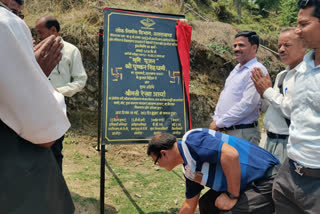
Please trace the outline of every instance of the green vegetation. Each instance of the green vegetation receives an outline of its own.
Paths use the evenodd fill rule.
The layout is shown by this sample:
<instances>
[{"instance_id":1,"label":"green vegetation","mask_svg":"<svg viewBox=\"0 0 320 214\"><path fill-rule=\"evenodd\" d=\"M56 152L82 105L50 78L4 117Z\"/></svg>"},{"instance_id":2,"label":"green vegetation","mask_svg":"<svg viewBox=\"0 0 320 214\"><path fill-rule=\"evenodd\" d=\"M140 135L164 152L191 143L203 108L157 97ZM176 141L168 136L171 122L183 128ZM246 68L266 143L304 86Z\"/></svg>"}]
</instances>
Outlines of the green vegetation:
<instances>
[{"instance_id":1,"label":"green vegetation","mask_svg":"<svg viewBox=\"0 0 320 214\"><path fill-rule=\"evenodd\" d=\"M238 16L237 3L236 5L237 0L220 0L216 1L210 0L185 0L185 4L189 4L195 10L200 14L212 21L219 21L229 23L243 30L254 30L259 34L262 40L262 44L276 51L276 43L279 32L282 28L295 25L298 10L297 8L297 0L242 0L240 4L241 8L241 21L239 24ZM193 12L188 10L186 17L190 20L198 20L205 21L200 17Z\"/></svg>"},{"instance_id":2,"label":"green vegetation","mask_svg":"<svg viewBox=\"0 0 320 214\"><path fill-rule=\"evenodd\" d=\"M214 43L208 45L209 48L213 48L214 50L220 54L228 53L230 54L234 53L232 52L232 48L228 46L222 46L218 44Z\"/></svg>"}]
</instances>

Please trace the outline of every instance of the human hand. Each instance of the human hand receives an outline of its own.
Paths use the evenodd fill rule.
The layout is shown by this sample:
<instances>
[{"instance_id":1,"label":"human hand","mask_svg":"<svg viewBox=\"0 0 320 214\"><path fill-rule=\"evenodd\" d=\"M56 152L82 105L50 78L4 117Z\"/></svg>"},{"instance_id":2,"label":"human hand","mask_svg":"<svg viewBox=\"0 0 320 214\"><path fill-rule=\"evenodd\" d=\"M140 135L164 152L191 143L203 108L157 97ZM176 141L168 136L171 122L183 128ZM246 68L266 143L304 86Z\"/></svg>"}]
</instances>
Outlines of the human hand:
<instances>
[{"instance_id":1,"label":"human hand","mask_svg":"<svg viewBox=\"0 0 320 214\"><path fill-rule=\"evenodd\" d=\"M219 130L219 127L217 127L215 119L214 121L210 123L209 128L210 129L217 131Z\"/></svg>"},{"instance_id":2,"label":"human hand","mask_svg":"<svg viewBox=\"0 0 320 214\"><path fill-rule=\"evenodd\" d=\"M237 202L238 200L236 199L232 199L228 197L226 193L223 193L221 194L217 197L215 202L215 206L221 210L229 210L233 208Z\"/></svg>"},{"instance_id":3,"label":"human hand","mask_svg":"<svg viewBox=\"0 0 320 214\"><path fill-rule=\"evenodd\" d=\"M43 71L47 77L48 77L56 65L58 64L62 57L62 55L61 51L63 47L63 45L61 42L61 36L57 37L53 35L51 35L44 40L42 41L38 44L34 46L34 53L37 61Z\"/></svg>"},{"instance_id":4,"label":"human hand","mask_svg":"<svg viewBox=\"0 0 320 214\"><path fill-rule=\"evenodd\" d=\"M272 82L270 77L268 73L266 76L265 76L260 68L255 67L251 72L252 73L251 78L255 85L256 89L262 98L263 96L263 94L267 89L272 87Z\"/></svg>"}]
</instances>

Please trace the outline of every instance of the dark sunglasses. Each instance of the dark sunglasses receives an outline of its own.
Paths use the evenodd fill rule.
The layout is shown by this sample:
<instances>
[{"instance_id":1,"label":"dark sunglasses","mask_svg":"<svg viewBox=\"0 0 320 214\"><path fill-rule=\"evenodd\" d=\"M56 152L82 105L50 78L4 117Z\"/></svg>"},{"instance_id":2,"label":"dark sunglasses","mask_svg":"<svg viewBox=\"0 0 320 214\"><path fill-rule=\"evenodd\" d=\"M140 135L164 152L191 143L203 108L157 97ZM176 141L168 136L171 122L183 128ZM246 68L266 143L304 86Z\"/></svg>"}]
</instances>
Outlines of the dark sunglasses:
<instances>
[{"instance_id":1,"label":"dark sunglasses","mask_svg":"<svg viewBox=\"0 0 320 214\"><path fill-rule=\"evenodd\" d=\"M161 156L161 154L159 154L154 162L154 165L157 165L158 161Z\"/></svg>"},{"instance_id":2,"label":"dark sunglasses","mask_svg":"<svg viewBox=\"0 0 320 214\"><path fill-rule=\"evenodd\" d=\"M305 8L308 4L310 0L299 0L298 5L300 8Z\"/></svg>"}]
</instances>

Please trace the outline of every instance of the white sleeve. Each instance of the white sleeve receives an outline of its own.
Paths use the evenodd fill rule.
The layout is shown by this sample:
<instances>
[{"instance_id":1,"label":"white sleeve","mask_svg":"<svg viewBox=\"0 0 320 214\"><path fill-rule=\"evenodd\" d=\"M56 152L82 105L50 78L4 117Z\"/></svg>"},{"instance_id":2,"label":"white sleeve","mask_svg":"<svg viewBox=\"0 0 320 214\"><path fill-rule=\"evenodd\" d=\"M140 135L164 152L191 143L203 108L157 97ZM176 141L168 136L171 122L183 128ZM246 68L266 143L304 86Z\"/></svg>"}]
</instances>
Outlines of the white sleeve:
<instances>
[{"instance_id":1,"label":"white sleeve","mask_svg":"<svg viewBox=\"0 0 320 214\"><path fill-rule=\"evenodd\" d=\"M0 62L1 66L0 71L0 119L7 125L23 138L35 144L47 143L55 140L61 137L69 128L70 124L62 109L59 105L54 95L54 89L43 73L34 56L32 45L31 34L24 22L20 21L16 18L9 15L0 10Z\"/></svg>"},{"instance_id":2,"label":"white sleeve","mask_svg":"<svg viewBox=\"0 0 320 214\"><path fill-rule=\"evenodd\" d=\"M280 93L278 86L279 79L280 77L284 72L282 72L277 75L273 88L269 88L265 91L263 95L264 99L268 100L273 107L279 111L277 112L281 112L283 117L290 119L291 110L292 102L292 98L291 94L285 91L284 90L284 95Z\"/></svg>"},{"instance_id":3,"label":"white sleeve","mask_svg":"<svg viewBox=\"0 0 320 214\"><path fill-rule=\"evenodd\" d=\"M67 83L65 86L59 87L56 89L65 96L70 97L79 92L84 88L87 80L87 75L84 68L80 52L75 46L72 52L71 58L72 64L71 62L69 70L71 77L71 82Z\"/></svg>"}]
</instances>

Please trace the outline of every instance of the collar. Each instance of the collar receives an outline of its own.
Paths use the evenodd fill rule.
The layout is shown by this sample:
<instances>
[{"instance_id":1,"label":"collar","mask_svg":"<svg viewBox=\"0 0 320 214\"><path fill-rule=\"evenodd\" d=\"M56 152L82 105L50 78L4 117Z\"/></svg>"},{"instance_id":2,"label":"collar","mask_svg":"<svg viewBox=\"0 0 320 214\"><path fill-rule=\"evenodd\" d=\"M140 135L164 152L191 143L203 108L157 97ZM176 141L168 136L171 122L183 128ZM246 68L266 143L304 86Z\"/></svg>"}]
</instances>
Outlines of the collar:
<instances>
[{"instance_id":1,"label":"collar","mask_svg":"<svg viewBox=\"0 0 320 214\"><path fill-rule=\"evenodd\" d=\"M180 140L176 142L178 143L177 144L179 151L180 154L183 159L184 163L182 164L185 165L187 164L187 161L184 154L182 146L182 141Z\"/></svg>"},{"instance_id":2,"label":"collar","mask_svg":"<svg viewBox=\"0 0 320 214\"><path fill-rule=\"evenodd\" d=\"M258 61L256 57L255 57L249 61L240 68L240 63L237 64L236 69L238 71L240 71L244 69L245 68L249 68L250 66Z\"/></svg>"},{"instance_id":3,"label":"collar","mask_svg":"<svg viewBox=\"0 0 320 214\"><path fill-rule=\"evenodd\" d=\"M316 66L315 66L314 62L315 58L315 54L314 50L312 50L304 56L304 60L308 66L310 66L312 68L319 67L320 65Z\"/></svg>"},{"instance_id":4,"label":"collar","mask_svg":"<svg viewBox=\"0 0 320 214\"><path fill-rule=\"evenodd\" d=\"M285 70L287 71L285 72L293 71L297 71L301 65L303 63L301 62L293 68L291 69L288 65Z\"/></svg>"}]
</instances>

